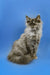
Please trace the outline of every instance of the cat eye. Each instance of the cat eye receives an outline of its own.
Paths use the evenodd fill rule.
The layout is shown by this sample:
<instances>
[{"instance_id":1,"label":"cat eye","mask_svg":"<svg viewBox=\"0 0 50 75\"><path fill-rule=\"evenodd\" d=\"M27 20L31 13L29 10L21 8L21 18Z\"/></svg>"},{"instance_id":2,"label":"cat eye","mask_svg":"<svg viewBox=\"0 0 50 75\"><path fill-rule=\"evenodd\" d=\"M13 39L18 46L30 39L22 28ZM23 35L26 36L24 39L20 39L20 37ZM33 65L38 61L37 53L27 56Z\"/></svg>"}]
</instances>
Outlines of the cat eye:
<instances>
[{"instance_id":1,"label":"cat eye","mask_svg":"<svg viewBox=\"0 0 50 75\"><path fill-rule=\"evenodd\" d=\"M37 20L38 23L40 23L40 20Z\"/></svg>"},{"instance_id":2,"label":"cat eye","mask_svg":"<svg viewBox=\"0 0 50 75\"><path fill-rule=\"evenodd\" d=\"M27 21L28 24L30 21Z\"/></svg>"}]
</instances>

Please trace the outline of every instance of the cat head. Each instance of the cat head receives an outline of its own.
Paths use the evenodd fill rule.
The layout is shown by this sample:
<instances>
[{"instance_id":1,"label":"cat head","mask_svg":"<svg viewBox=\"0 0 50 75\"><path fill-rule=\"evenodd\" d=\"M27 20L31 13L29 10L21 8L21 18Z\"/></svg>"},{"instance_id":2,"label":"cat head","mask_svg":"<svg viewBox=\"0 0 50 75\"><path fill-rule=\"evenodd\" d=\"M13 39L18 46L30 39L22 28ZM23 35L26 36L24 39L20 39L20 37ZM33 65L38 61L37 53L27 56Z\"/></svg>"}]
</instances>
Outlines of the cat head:
<instances>
[{"instance_id":1,"label":"cat head","mask_svg":"<svg viewBox=\"0 0 50 75\"><path fill-rule=\"evenodd\" d=\"M31 18L27 16L26 17L26 25L29 26L33 27L38 25L42 23L40 16L39 14L36 18Z\"/></svg>"}]
</instances>

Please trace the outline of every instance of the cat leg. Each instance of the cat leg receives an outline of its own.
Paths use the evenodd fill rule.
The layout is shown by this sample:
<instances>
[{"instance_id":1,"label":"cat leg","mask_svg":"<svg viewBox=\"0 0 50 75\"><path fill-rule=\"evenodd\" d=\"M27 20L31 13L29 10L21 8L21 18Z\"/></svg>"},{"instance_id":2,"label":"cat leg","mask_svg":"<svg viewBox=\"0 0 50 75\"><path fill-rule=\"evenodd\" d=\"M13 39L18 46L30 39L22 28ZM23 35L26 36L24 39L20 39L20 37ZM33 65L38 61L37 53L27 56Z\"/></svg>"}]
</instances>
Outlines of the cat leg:
<instances>
[{"instance_id":1,"label":"cat leg","mask_svg":"<svg viewBox=\"0 0 50 75\"><path fill-rule=\"evenodd\" d=\"M40 43L40 39L36 40L36 42L34 44L33 55L33 59L38 59L38 57L36 55L39 43Z\"/></svg>"},{"instance_id":2,"label":"cat leg","mask_svg":"<svg viewBox=\"0 0 50 75\"><path fill-rule=\"evenodd\" d=\"M39 38L36 42L36 46L34 52L34 59L38 59L38 57L36 55L39 43L40 43L40 39Z\"/></svg>"},{"instance_id":3,"label":"cat leg","mask_svg":"<svg viewBox=\"0 0 50 75\"><path fill-rule=\"evenodd\" d=\"M33 53L32 59L37 59L39 57L36 56L37 50L37 48L33 48L33 52L32 55Z\"/></svg>"},{"instance_id":4,"label":"cat leg","mask_svg":"<svg viewBox=\"0 0 50 75\"><path fill-rule=\"evenodd\" d=\"M36 53L37 51L38 50L33 47L35 46L31 46L30 49L30 54L32 58L33 59L37 59Z\"/></svg>"}]
</instances>

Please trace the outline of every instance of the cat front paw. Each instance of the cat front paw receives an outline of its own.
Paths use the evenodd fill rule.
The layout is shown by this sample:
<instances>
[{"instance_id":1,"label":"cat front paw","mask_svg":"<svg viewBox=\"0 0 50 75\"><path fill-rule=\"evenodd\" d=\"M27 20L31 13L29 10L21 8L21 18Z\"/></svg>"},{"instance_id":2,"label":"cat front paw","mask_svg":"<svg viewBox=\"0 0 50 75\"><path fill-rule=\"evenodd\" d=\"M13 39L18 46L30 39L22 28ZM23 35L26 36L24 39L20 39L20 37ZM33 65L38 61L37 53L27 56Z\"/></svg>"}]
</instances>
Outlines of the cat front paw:
<instances>
[{"instance_id":1,"label":"cat front paw","mask_svg":"<svg viewBox=\"0 0 50 75\"><path fill-rule=\"evenodd\" d=\"M39 59L37 58L39 57L36 56L32 57L32 59Z\"/></svg>"}]
</instances>

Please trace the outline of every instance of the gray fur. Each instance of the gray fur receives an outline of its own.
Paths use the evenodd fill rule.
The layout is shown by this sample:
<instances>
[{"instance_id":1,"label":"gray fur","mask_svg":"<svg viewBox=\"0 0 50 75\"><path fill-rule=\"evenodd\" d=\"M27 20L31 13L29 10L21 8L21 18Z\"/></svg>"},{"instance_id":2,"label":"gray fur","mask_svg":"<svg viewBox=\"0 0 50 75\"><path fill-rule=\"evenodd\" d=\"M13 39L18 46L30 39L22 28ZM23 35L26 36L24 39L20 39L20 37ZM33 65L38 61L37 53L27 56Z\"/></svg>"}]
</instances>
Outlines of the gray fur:
<instances>
[{"instance_id":1,"label":"gray fur","mask_svg":"<svg viewBox=\"0 0 50 75\"><path fill-rule=\"evenodd\" d=\"M27 64L33 60L34 59L36 59L33 57L36 57L37 49L41 38L42 32L42 22L40 18L40 16L39 14L36 18L32 19L27 16L26 17L26 28L24 32L21 36L20 39L15 41L13 45L12 49L8 56L8 60L14 62L14 63L23 64ZM38 21L39 20L41 21Z\"/></svg>"}]
</instances>

